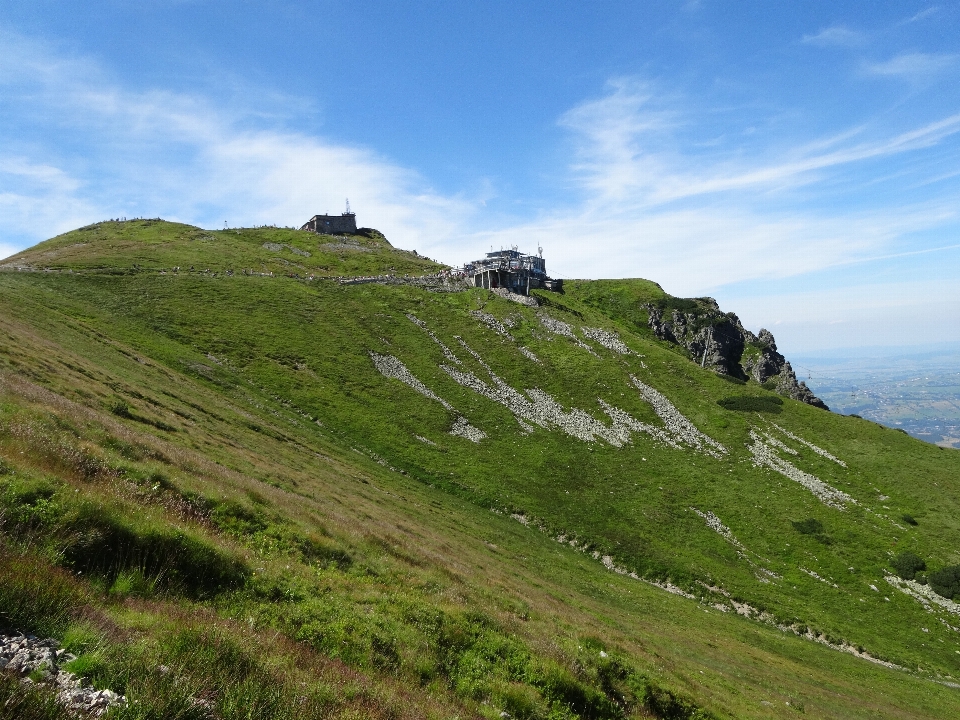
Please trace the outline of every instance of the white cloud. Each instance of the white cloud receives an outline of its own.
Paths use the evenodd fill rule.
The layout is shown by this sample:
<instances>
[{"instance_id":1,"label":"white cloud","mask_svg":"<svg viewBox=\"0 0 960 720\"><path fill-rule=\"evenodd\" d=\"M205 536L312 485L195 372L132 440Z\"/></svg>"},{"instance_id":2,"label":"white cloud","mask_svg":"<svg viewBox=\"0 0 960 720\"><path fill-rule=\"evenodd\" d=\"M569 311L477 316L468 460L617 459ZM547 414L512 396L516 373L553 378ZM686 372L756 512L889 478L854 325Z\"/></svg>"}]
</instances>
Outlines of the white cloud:
<instances>
[{"instance_id":1,"label":"white cloud","mask_svg":"<svg viewBox=\"0 0 960 720\"><path fill-rule=\"evenodd\" d=\"M161 216L202 225L300 224L317 212L338 212L349 197L361 224L377 225L395 245L421 248L431 239L452 237L479 204L461 196L445 196L433 191L423 177L369 150L279 129L248 129L251 112L226 109L202 97L158 91L132 92L108 83L94 65L47 59L44 49L20 41L19 52L27 54L18 74L12 73L10 54L0 54L0 79L15 96L15 85L28 87L13 103L23 103L29 113L69 118L71 142L82 145L82 156L61 159L60 165L83 168L85 183L48 161L0 155L0 233L30 243L107 216Z\"/></svg>"},{"instance_id":2,"label":"white cloud","mask_svg":"<svg viewBox=\"0 0 960 720\"><path fill-rule=\"evenodd\" d=\"M960 55L951 54L905 53L896 56L886 61L873 63L865 63L862 68L866 73L879 76L896 77L910 81L924 81L942 73L957 68L960 63Z\"/></svg>"},{"instance_id":3,"label":"white cloud","mask_svg":"<svg viewBox=\"0 0 960 720\"><path fill-rule=\"evenodd\" d=\"M904 132L881 136L864 126L782 149L750 153L725 141L698 146L685 137L702 119L684 112L684 98L662 92L656 85L623 78L612 81L606 94L575 106L557 121L571 133L573 161L560 174L580 197L570 207L544 207L538 216L495 220L483 215L483 198L435 191L424 177L369 149L283 129L244 107L229 107L201 96L158 91L132 92L110 82L94 64L51 58L45 49L20 43L22 63L14 73L11 56L0 51L0 79L6 95L0 105L29 117L68 118L55 128L80 149L72 156L41 146L0 146L0 253L7 254L20 247L94 220L124 215L160 216L206 226L301 223L317 212L336 212L348 196L361 224L376 226L395 243L457 264L493 246L545 247L548 269L565 276L596 277L644 276L661 282L668 291L680 295L723 295L725 286L761 279L807 276L872 257L901 252L903 236L958 222L955 201L935 196L926 204L857 211L805 209L785 204L775 210L756 199L814 183L842 166L931 147L960 131L960 113ZM756 307L759 326L778 313L797 338L808 327L859 321L864 327L887 311L865 305L855 314L822 319L801 314L805 301L787 299L779 306L732 295L728 308L749 315Z\"/></svg>"},{"instance_id":4,"label":"white cloud","mask_svg":"<svg viewBox=\"0 0 960 720\"><path fill-rule=\"evenodd\" d=\"M862 44L864 40L862 33L854 31L839 25L835 25L823 29L815 34L803 36L802 41L804 43L822 46L833 46L850 47Z\"/></svg>"},{"instance_id":5,"label":"white cloud","mask_svg":"<svg viewBox=\"0 0 960 720\"><path fill-rule=\"evenodd\" d=\"M932 280L911 280L902 282L851 284L833 288L780 294L768 293L761 297L731 293L722 296L722 304L735 308L745 325L754 329L766 324L777 337L779 349L787 355L808 353L827 349L884 346L899 347L960 341L960 327L954 319L960 314L960 287L951 277ZM776 325L770 322L771 317L778 319Z\"/></svg>"},{"instance_id":6,"label":"white cloud","mask_svg":"<svg viewBox=\"0 0 960 720\"><path fill-rule=\"evenodd\" d=\"M893 136L853 143L860 129L821 141L782 150L772 163L765 158L728 160L683 155L674 136L689 120L670 110L663 109L664 100L650 87L620 80L610 84L610 92L600 99L588 101L566 113L559 122L577 135L576 163L571 168L595 203L630 203L638 208L659 205L685 198L755 188L767 191L809 183L812 172L932 146L947 136L960 132L960 113ZM737 157L735 148L727 156Z\"/></svg>"},{"instance_id":7,"label":"white cloud","mask_svg":"<svg viewBox=\"0 0 960 720\"><path fill-rule=\"evenodd\" d=\"M935 15L939 12L939 6L932 6L919 12L902 22L901 24L907 24L919 21Z\"/></svg>"},{"instance_id":8,"label":"white cloud","mask_svg":"<svg viewBox=\"0 0 960 720\"><path fill-rule=\"evenodd\" d=\"M76 196L82 183L59 168L47 163L34 163L23 157L0 157L0 232L9 237L50 237L83 224L92 209L85 201ZM23 248L7 239L3 241L0 250L5 257Z\"/></svg>"}]
</instances>

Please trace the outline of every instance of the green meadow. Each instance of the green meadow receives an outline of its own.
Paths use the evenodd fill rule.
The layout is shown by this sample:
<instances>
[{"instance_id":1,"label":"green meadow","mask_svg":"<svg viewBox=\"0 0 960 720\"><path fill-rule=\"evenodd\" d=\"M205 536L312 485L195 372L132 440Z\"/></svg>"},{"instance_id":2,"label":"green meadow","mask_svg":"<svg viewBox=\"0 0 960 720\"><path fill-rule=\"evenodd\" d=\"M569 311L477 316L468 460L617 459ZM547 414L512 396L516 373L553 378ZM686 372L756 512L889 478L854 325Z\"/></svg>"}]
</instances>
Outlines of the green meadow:
<instances>
[{"instance_id":1,"label":"green meadow","mask_svg":"<svg viewBox=\"0 0 960 720\"><path fill-rule=\"evenodd\" d=\"M111 718L412 717L621 718L859 717L936 718L960 716L960 606L896 579L895 557L909 550L926 563L919 580L960 563L960 455L862 419L829 413L701 367L677 346L657 340L647 326L646 304L690 308L649 280L568 281L564 293L535 292L539 307L523 305L481 289L419 286L411 278L436 275L444 266L391 245L376 231L343 239L277 227L210 231L162 221L104 222L50 239L0 266L0 626L55 638L79 656L73 671L132 700ZM39 685L26 689L4 677L0 695L17 717L57 717ZM343 284L340 278L388 276L390 283Z\"/></svg>"}]
</instances>

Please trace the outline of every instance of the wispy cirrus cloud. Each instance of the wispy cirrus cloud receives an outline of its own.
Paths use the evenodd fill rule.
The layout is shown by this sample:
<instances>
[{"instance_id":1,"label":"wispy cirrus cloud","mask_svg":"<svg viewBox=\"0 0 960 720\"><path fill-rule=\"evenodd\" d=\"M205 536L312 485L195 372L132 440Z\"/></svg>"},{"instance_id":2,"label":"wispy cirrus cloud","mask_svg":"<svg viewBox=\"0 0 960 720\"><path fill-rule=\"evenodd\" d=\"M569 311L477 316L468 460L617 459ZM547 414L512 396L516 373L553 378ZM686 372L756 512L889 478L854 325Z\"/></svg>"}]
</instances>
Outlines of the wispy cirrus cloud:
<instances>
[{"instance_id":1,"label":"wispy cirrus cloud","mask_svg":"<svg viewBox=\"0 0 960 720\"><path fill-rule=\"evenodd\" d=\"M161 216L202 225L299 224L317 212L338 212L347 196L362 215L403 247L422 247L427 239L451 237L481 204L477 198L436 193L423 177L367 148L339 143L264 123L260 108L230 107L201 96L157 90L131 91L110 82L98 66L83 57L72 63L38 44L18 39L16 53L0 53L0 81L7 95L0 103L14 122L18 116L24 127L53 117L48 133L69 133L74 153L58 152L39 141L25 144L16 155L0 150L0 230L7 248L25 245L106 216Z\"/></svg>"},{"instance_id":2,"label":"wispy cirrus cloud","mask_svg":"<svg viewBox=\"0 0 960 720\"><path fill-rule=\"evenodd\" d=\"M840 25L834 25L822 29L817 33L802 36L801 42L808 44L825 47L831 46L836 47L853 47L861 45L865 42L865 36L861 32L852 30Z\"/></svg>"},{"instance_id":3,"label":"wispy cirrus cloud","mask_svg":"<svg viewBox=\"0 0 960 720\"><path fill-rule=\"evenodd\" d=\"M960 113L890 136L857 141L864 128L856 128L829 138L799 144L781 149L772 161L764 153L752 159L744 158L739 148L729 148L727 154L708 157L684 153L676 136L685 124L696 124L675 110L664 109L662 98L648 85L618 80L611 83L609 93L599 99L588 101L569 111L560 120L561 125L576 133L576 159L571 169L592 196L592 203L625 203L641 207L657 206L683 199L741 190L760 189L769 190L809 183L812 173L864 161L931 147L947 137L960 132Z\"/></svg>"},{"instance_id":4,"label":"wispy cirrus cloud","mask_svg":"<svg viewBox=\"0 0 960 720\"><path fill-rule=\"evenodd\" d=\"M945 72L954 71L960 68L960 55L939 53L922 53L916 52L899 54L885 61L869 63L863 63L863 71L870 75L894 77L913 82L926 81Z\"/></svg>"},{"instance_id":5,"label":"wispy cirrus cloud","mask_svg":"<svg viewBox=\"0 0 960 720\"><path fill-rule=\"evenodd\" d=\"M704 102L630 76L613 79L604 92L569 109L556 120L568 132L570 164L556 169L554 180L570 189L568 204L544 203L523 217L489 216L484 209L485 195L437 191L423 175L368 148L289 129L281 116L212 97L154 89L133 91L112 81L95 62L64 58L39 45L24 42L16 53L0 53L0 109L7 125L23 131L0 139L0 243L0 255L94 220L124 215L162 216L204 226L299 223L317 212L335 212L349 196L362 222L383 230L393 242L457 264L494 245L545 246L550 270L562 276L599 277L645 276L658 280L672 293L736 298L736 284L788 278L812 278L824 272L912 250L903 239L960 225L952 184L941 181L936 193L921 201L905 199L850 209L829 202L833 187L861 181L850 169L871 160L921 154L960 133L960 113L891 131L867 122L821 137L764 138L704 128ZM935 170L920 179L951 178L959 170L938 157ZM70 142L45 144L45 138L67 134ZM789 200L802 188L806 202ZM302 106L297 98L277 106Z\"/></svg>"},{"instance_id":6,"label":"wispy cirrus cloud","mask_svg":"<svg viewBox=\"0 0 960 720\"><path fill-rule=\"evenodd\" d=\"M901 24L908 24L920 21L936 15L940 10L939 6L932 6L930 7L918 12L909 18L903 21Z\"/></svg>"}]
</instances>

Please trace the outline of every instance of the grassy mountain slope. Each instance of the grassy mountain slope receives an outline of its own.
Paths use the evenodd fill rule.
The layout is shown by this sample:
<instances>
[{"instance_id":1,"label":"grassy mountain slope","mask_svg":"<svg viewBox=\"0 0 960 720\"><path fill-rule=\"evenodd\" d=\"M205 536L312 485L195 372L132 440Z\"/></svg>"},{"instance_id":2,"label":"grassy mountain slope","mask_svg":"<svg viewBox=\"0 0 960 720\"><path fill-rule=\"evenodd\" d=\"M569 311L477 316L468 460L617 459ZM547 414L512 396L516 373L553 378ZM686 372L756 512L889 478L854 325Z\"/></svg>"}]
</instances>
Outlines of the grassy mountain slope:
<instances>
[{"instance_id":1,"label":"grassy mountain slope","mask_svg":"<svg viewBox=\"0 0 960 720\"><path fill-rule=\"evenodd\" d=\"M136 712L232 717L251 704L264 716L290 715L593 717L653 716L782 717L947 717L960 711L960 696L950 684L960 669L960 618L935 603L925 605L888 582L893 555L909 548L935 569L957 563L959 456L863 420L831 414L707 371L649 333L644 302L682 303L648 281L571 281L564 295L540 293L541 307L527 307L479 289L440 293L412 285L342 284L335 277L435 274L442 266L391 246L379 235L341 239L273 228L209 231L154 220L93 225L50 240L9 260L0 276L0 430L3 558L0 610L8 625L65 637L82 651L93 681L143 699ZM476 440L450 434L468 424ZM664 410L663 398L692 425ZM139 672L163 664L174 673Z\"/></svg>"}]
</instances>

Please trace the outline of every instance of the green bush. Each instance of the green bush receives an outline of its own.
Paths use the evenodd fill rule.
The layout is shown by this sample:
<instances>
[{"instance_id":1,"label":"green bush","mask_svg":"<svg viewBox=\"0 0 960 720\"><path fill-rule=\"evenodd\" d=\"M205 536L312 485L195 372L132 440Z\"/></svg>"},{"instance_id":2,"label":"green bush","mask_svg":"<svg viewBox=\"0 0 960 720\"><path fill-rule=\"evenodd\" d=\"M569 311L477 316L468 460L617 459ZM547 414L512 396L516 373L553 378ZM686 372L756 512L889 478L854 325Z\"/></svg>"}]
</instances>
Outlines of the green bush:
<instances>
[{"instance_id":1,"label":"green bush","mask_svg":"<svg viewBox=\"0 0 960 720\"><path fill-rule=\"evenodd\" d=\"M918 524L917 520L910 514L904 513L901 517L903 521L910 525L917 526Z\"/></svg>"},{"instance_id":2,"label":"green bush","mask_svg":"<svg viewBox=\"0 0 960 720\"><path fill-rule=\"evenodd\" d=\"M938 594L946 598L953 598L960 597L960 565L952 565L931 573L927 576L930 587Z\"/></svg>"},{"instance_id":3,"label":"green bush","mask_svg":"<svg viewBox=\"0 0 960 720\"><path fill-rule=\"evenodd\" d=\"M744 412L764 412L774 414L778 414L782 412L783 399L775 396L732 396L717 401L717 404L728 410Z\"/></svg>"},{"instance_id":4,"label":"green bush","mask_svg":"<svg viewBox=\"0 0 960 720\"><path fill-rule=\"evenodd\" d=\"M193 597L205 597L239 585L246 575L246 569L240 561L228 555L204 540L179 530L139 527L121 518L112 511L92 503L79 503L64 520L61 531L68 539L61 551L66 564L85 573L105 577L111 584L125 573L137 572L149 583Z\"/></svg>"},{"instance_id":5,"label":"green bush","mask_svg":"<svg viewBox=\"0 0 960 720\"><path fill-rule=\"evenodd\" d=\"M926 570L926 565L924 560L914 553L910 551L904 551L892 559L891 564L899 577L906 580L911 580L915 579L916 573L920 571Z\"/></svg>"},{"instance_id":6,"label":"green bush","mask_svg":"<svg viewBox=\"0 0 960 720\"><path fill-rule=\"evenodd\" d=\"M826 545L832 544L832 540L824 531L824 525L818 520L813 518L809 518L801 521L791 521L791 524L796 531L802 534L811 536L818 541Z\"/></svg>"}]
</instances>

